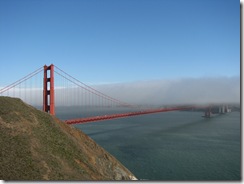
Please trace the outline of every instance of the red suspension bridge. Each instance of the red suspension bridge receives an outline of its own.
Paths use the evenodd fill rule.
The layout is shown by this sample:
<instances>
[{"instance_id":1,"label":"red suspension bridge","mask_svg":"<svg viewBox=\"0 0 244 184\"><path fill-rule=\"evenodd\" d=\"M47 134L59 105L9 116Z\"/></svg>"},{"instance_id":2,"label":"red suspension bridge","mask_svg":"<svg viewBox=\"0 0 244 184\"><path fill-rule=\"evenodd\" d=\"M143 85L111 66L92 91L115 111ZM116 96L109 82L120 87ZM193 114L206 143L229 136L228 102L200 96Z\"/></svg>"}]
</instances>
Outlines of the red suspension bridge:
<instances>
[{"instance_id":1,"label":"red suspension bridge","mask_svg":"<svg viewBox=\"0 0 244 184\"><path fill-rule=\"evenodd\" d=\"M155 113L173 111L193 109L196 106L186 106L163 108L149 108L145 109L141 107L124 102L118 99L105 94L94 87L89 86L68 74L56 66L54 71L54 65L46 66L47 65L38 69L24 77L0 90L0 95L20 98L27 103L53 115L62 116L65 112L70 111L75 112L74 116L64 121L68 124L86 123L91 122L112 119L133 116Z\"/></svg>"}]
</instances>

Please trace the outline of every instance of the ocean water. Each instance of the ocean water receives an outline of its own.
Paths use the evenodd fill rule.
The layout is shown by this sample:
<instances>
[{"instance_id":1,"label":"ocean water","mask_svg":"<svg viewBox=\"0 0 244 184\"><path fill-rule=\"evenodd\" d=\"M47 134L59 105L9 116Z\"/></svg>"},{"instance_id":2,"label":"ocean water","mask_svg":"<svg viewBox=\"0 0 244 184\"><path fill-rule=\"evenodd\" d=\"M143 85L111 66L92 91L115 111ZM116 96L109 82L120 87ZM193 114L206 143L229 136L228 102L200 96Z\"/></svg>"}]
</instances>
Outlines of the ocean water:
<instances>
[{"instance_id":1,"label":"ocean water","mask_svg":"<svg viewBox=\"0 0 244 184\"><path fill-rule=\"evenodd\" d=\"M240 130L240 112L234 112L222 115L218 115L212 118L202 118L203 112L175 111L124 118L97 122L77 125L73 125L80 129L119 160L124 165L140 180L174 180L172 181L183 180L205 181L214 180L241 180L241 154L240 141L241 137Z\"/></svg>"}]
</instances>

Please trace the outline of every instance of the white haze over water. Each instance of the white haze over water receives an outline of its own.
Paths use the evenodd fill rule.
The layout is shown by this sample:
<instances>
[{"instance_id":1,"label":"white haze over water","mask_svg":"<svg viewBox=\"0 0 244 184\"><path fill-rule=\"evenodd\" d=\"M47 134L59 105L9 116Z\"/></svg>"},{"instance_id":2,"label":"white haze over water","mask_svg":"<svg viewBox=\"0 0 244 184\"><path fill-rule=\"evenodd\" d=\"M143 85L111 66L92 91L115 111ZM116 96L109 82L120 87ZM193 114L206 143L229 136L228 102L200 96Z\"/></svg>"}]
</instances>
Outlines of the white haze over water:
<instances>
[{"instance_id":1,"label":"white haze over water","mask_svg":"<svg viewBox=\"0 0 244 184\"><path fill-rule=\"evenodd\" d=\"M240 77L206 77L204 78L193 78L173 79L142 81L128 83L108 84L104 85L94 86L96 89L101 91L106 94L119 99L126 102L134 104L145 104L154 105L187 104L195 104L218 103L240 103Z\"/></svg>"},{"instance_id":2,"label":"white haze over water","mask_svg":"<svg viewBox=\"0 0 244 184\"><path fill-rule=\"evenodd\" d=\"M136 105L169 105L192 104L226 103L240 103L240 77L206 77L204 78L194 78L172 79L159 80L141 81L126 83L108 84L96 85L90 86L105 94L124 102ZM72 86L63 94L63 87L58 86L58 81L55 86L55 98L56 106L77 105L87 105L89 101L70 98L74 94L83 94L78 92L80 90L76 86ZM1 94L0 96L10 96L19 97L28 103L34 105L42 105L42 88L37 88L35 89L23 89L18 91L18 89ZM69 99L65 101L59 100L59 99L65 98ZM66 102L70 100L74 100L69 104ZM81 100L83 104L79 104Z\"/></svg>"}]
</instances>

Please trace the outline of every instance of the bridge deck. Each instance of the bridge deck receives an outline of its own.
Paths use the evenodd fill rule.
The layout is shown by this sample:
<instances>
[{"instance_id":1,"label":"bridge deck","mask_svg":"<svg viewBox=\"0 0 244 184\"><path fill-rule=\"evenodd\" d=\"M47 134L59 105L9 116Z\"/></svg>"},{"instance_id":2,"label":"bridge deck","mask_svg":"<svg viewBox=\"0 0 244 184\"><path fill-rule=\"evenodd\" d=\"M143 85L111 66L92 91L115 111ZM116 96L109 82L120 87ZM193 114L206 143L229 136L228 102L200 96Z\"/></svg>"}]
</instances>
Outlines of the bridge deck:
<instances>
[{"instance_id":1,"label":"bridge deck","mask_svg":"<svg viewBox=\"0 0 244 184\"><path fill-rule=\"evenodd\" d=\"M107 115L91 117L82 118L67 120L66 119L65 123L70 124L80 124L92 122L105 120L112 119L121 118L125 117L141 115L145 114L149 114L163 112L173 111L184 110L191 109L195 108L193 106L187 107L181 107L167 108L151 109L142 111L132 112L117 114Z\"/></svg>"}]
</instances>

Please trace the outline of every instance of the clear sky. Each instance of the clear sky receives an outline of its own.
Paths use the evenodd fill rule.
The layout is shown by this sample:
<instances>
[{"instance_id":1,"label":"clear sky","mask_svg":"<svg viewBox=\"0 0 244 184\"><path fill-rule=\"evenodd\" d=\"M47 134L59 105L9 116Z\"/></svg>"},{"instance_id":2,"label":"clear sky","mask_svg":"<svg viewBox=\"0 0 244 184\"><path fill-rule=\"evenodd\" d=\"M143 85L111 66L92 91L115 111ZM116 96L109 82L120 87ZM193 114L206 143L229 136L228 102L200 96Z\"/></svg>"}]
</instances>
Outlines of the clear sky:
<instances>
[{"instance_id":1,"label":"clear sky","mask_svg":"<svg viewBox=\"0 0 244 184\"><path fill-rule=\"evenodd\" d=\"M127 82L144 80L205 77L225 76L230 77L240 75L240 1L236 0L0 0L0 86L9 84L44 65L53 63L73 76L89 84Z\"/></svg>"}]
</instances>

